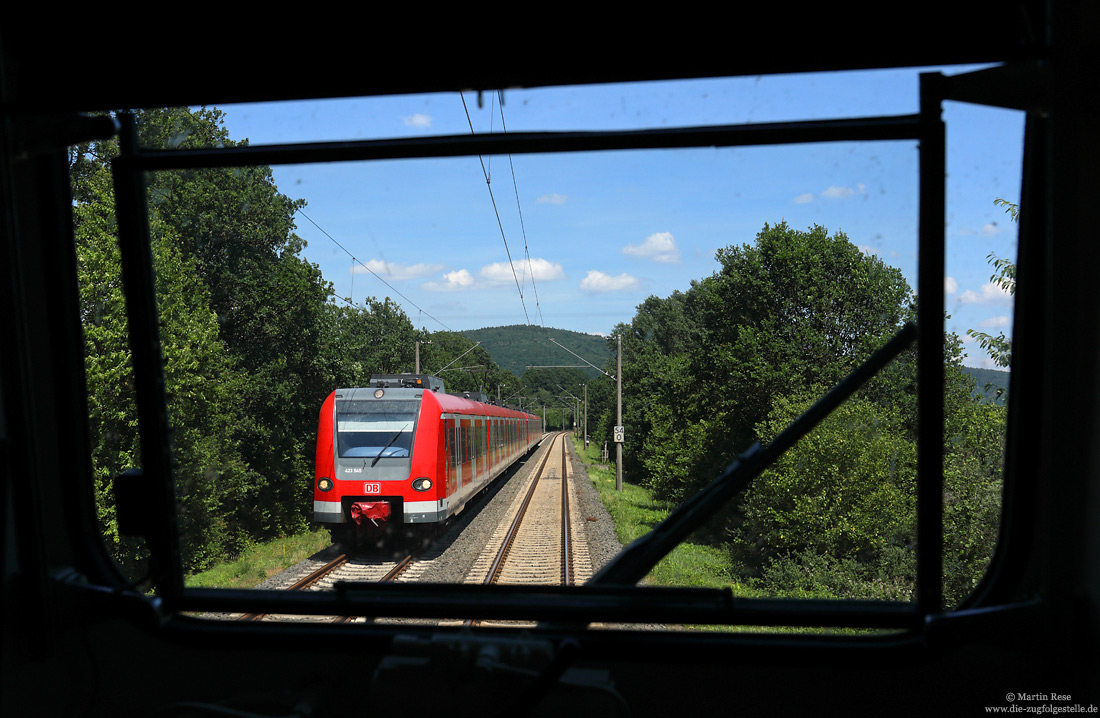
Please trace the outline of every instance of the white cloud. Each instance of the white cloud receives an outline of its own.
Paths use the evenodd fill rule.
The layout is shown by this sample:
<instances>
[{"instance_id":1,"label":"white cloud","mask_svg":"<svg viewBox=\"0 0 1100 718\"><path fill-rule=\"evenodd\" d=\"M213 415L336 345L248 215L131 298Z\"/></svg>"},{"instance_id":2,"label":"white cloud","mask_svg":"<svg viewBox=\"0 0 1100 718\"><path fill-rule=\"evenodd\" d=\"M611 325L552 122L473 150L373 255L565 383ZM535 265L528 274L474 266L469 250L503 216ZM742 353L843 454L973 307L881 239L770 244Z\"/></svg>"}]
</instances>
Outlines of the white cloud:
<instances>
[{"instance_id":1,"label":"white cloud","mask_svg":"<svg viewBox=\"0 0 1100 718\"><path fill-rule=\"evenodd\" d=\"M875 248L871 246L867 245L861 245L857 248L864 254L870 256L874 256L878 255L879 251Z\"/></svg>"},{"instance_id":2,"label":"white cloud","mask_svg":"<svg viewBox=\"0 0 1100 718\"><path fill-rule=\"evenodd\" d=\"M836 186L831 186L821 193L822 197L830 199L841 199L846 198L855 194L866 194L865 185L859 184L856 188Z\"/></svg>"},{"instance_id":3,"label":"white cloud","mask_svg":"<svg viewBox=\"0 0 1100 718\"><path fill-rule=\"evenodd\" d=\"M827 188L818 194L810 193L806 193L796 196L792 201L797 204L803 204L811 202L817 197L828 199L844 199L854 195L866 195L866 185L862 183L858 183L854 188L834 185Z\"/></svg>"},{"instance_id":4,"label":"white cloud","mask_svg":"<svg viewBox=\"0 0 1100 718\"><path fill-rule=\"evenodd\" d=\"M460 269L452 272L444 273L442 282L428 282L422 285L422 288L431 291L456 291L471 288L474 284L474 278L466 269Z\"/></svg>"},{"instance_id":5,"label":"white cloud","mask_svg":"<svg viewBox=\"0 0 1100 718\"><path fill-rule=\"evenodd\" d=\"M533 275L536 281L551 281L565 278L564 271L561 264L538 258L532 258L529 265L527 261L516 261L513 275L513 267L507 262L498 262L487 265L481 268L478 273L479 277L491 283L515 283L517 275L522 282Z\"/></svg>"},{"instance_id":6,"label":"white cloud","mask_svg":"<svg viewBox=\"0 0 1100 718\"><path fill-rule=\"evenodd\" d=\"M961 304L977 304L1008 303L1012 301L1012 295L1007 292L997 284L991 283L987 283L981 287L978 293L968 289L958 296Z\"/></svg>"},{"instance_id":7,"label":"white cloud","mask_svg":"<svg viewBox=\"0 0 1100 718\"><path fill-rule=\"evenodd\" d=\"M564 204L567 200L567 196L562 194L554 193L543 195L537 198L536 203L541 204Z\"/></svg>"},{"instance_id":8,"label":"white cloud","mask_svg":"<svg viewBox=\"0 0 1100 718\"><path fill-rule=\"evenodd\" d=\"M1011 326L1012 322L1009 316L1001 315L1002 316L991 317L980 322L979 326L984 328L1003 329Z\"/></svg>"},{"instance_id":9,"label":"white cloud","mask_svg":"<svg viewBox=\"0 0 1100 718\"><path fill-rule=\"evenodd\" d=\"M670 232L660 232L650 235L639 245L627 245L621 250L622 254L639 257L662 263L679 263L681 255L674 238Z\"/></svg>"},{"instance_id":10,"label":"white cloud","mask_svg":"<svg viewBox=\"0 0 1100 718\"><path fill-rule=\"evenodd\" d=\"M359 274L371 272L388 279L398 280L418 279L436 274L445 267L441 264L427 264L403 265L387 262L383 260L371 259L360 265L355 265L351 268L353 273Z\"/></svg>"},{"instance_id":11,"label":"white cloud","mask_svg":"<svg viewBox=\"0 0 1100 718\"><path fill-rule=\"evenodd\" d=\"M615 291L622 291L636 288L640 285L638 279L626 273L613 277L596 270L590 270L580 284L580 289L585 292L596 293Z\"/></svg>"},{"instance_id":12,"label":"white cloud","mask_svg":"<svg viewBox=\"0 0 1100 718\"><path fill-rule=\"evenodd\" d=\"M403 117L403 121L406 126L424 129L429 128L432 123L432 119L430 115L419 113Z\"/></svg>"},{"instance_id":13,"label":"white cloud","mask_svg":"<svg viewBox=\"0 0 1100 718\"><path fill-rule=\"evenodd\" d=\"M984 225L978 230L963 228L959 230L959 234L963 236L973 236L990 237L1005 231L999 226L997 222L993 221Z\"/></svg>"},{"instance_id":14,"label":"white cloud","mask_svg":"<svg viewBox=\"0 0 1100 718\"><path fill-rule=\"evenodd\" d=\"M947 276L944 281L945 290L945 294L950 295L955 294L958 290L958 285L957 281L953 277Z\"/></svg>"},{"instance_id":15,"label":"white cloud","mask_svg":"<svg viewBox=\"0 0 1100 718\"><path fill-rule=\"evenodd\" d=\"M973 230L965 228L959 230L959 234L966 236L992 236L995 234L999 234L1004 231L997 222L991 222L981 225L981 229Z\"/></svg>"}]
</instances>

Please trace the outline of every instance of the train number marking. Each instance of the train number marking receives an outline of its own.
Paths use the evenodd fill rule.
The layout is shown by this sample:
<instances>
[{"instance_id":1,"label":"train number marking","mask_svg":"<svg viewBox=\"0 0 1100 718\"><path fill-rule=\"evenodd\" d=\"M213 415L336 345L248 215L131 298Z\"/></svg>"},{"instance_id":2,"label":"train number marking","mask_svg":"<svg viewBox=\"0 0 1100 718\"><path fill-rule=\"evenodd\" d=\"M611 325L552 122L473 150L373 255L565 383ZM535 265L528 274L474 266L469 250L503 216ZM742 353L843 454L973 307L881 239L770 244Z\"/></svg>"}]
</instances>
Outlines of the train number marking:
<instances>
[{"instance_id":1,"label":"train number marking","mask_svg":"<svg viewBox=\"0 0 1100 718\"><path fill-rule=\"evenodd\" d=\"M380 494L382 491L380 483L370 482L364 483L363 492L366 494Z\"/></svg>"}]
</instances>

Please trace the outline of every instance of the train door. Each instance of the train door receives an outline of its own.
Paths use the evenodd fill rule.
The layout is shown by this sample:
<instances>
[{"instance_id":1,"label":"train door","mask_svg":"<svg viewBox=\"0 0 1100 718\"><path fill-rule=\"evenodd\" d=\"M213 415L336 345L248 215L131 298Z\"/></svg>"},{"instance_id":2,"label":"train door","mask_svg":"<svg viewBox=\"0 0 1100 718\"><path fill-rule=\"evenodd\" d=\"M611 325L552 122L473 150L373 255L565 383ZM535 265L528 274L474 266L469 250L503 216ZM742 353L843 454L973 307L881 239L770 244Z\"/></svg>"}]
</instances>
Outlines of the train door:
<instances>
[{"instance_id":1,"label":"train door","mask_svg":"<svg viewBox=\"0 0 1100 718\"><path fill-rule=\"evenodd\" d=\"M478 481L484 480L486 473L486 451L485 428L485 419L480 417L475 420L474 442L475 466L475 475Z\"/></svg>"},{"instance_id":2,"label":"train door","mask_svg":"<svg viewBox=\"0 0 1100 718\"><path fill-rule=\"evenodd\" d=\"M471 483L473 476L472 443L471 431L472 425L472 420L464 417L460 422L461 470L461 484L464 487Z\"/></svg>"},{"instance_id":3,"label":"train door","mask_svg":"<svg viewBox=\"0 0 1100 718\"><path fill-rule=\"evenodd\" d=\"M455 419L445 419L444 426L446 464L446 477L445 492L447 496L453 495L457 489L458 481L458 466L456 432Z\"/></svg>"},{"instance_id":4,"label":"train door","mask_svg":"<svg viewBox=\"0 0 1100 718\"><path fill-rule=\"evenodd\" d=\"M500 462L499 441L500 428L499 427L499 420L492 418L491 423L492 437L491 435L492 460L494 468L498 466Z\"/></svg>"}]
</instances>

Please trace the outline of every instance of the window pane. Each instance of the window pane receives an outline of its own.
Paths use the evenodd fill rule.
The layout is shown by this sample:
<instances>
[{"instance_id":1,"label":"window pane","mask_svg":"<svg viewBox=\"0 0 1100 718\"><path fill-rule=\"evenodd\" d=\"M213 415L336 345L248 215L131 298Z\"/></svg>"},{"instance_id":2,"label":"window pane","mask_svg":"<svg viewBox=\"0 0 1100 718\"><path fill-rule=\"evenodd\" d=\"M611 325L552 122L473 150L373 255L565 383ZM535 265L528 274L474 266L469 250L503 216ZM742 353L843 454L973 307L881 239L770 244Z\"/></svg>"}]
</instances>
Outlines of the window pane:
<instances>
[{"instance_id":1,"label":"window pane","mask_svg":"<svg viewBox=\"0 0 1100 718\"><path fill-rule=\"evenodd\" d=\"M583 560L594 569L712 479L755 440L765 442L914 316L918 203L915 141L892 141L736 148L595 152L156 172L149 175L150 210L177 467L177 490L189 584L203 583L198 572L240 557L248 547L315 532L319 559L339 550L326 539L315 493L322 453L361 463L356 494L326 503L348 523L348 503L391 502L388 520L418 547L436 540L419 526L465 502L526 437L523 423L495 418L483 429L456 411L438 414L451 428L431 428L406 409L368 411L335 402L323 447L326 397L339 388L365 386L372 375L415 371L443 377L449 391L481 392L537 414L550 427L587 428L591 443L572 481L602 490L612 513L586 516L582 523L614 527ZM911 600L915 538L915 351L895 362L771 468L646 580L658 584L731 586L738 595ZM143 113L143 144L161 148L330 139L329 122L345 122L345 138L501 131L556 129L648 128L914 112L917 98L916 72L508 92L478 106L473 95L371 100L378 122L355 125L360 101L281 108L279 118L318 117L318 126L292 134L261 105L217 111L162 110ZM995 294L974 279L991 249L977 249L1001 209L993 201L1018 196L1019 126L949 109L948 299L949 311L946 562L948 600L960 601L984 570L999 519L999 452L1003 445L1003 408L970 399L970 378L957 343L1001 316L969 313ZM419 496L374 495L371 470L388 482L418 480L420 451L439 452L437 483L461 493L425 510ZM615 333L623 336L624 493L614 491L615 363ZM473 560L446 552L427 574L432 580L466 581ZM463 513L433 551L473 535L481 505ZM561 352L557 328L594 340ZM461 333L512 328L477 346ZM248 569L252 586L269 569ZM347 543L346 525L332 536Z\"/></svg>"}]
</instances>

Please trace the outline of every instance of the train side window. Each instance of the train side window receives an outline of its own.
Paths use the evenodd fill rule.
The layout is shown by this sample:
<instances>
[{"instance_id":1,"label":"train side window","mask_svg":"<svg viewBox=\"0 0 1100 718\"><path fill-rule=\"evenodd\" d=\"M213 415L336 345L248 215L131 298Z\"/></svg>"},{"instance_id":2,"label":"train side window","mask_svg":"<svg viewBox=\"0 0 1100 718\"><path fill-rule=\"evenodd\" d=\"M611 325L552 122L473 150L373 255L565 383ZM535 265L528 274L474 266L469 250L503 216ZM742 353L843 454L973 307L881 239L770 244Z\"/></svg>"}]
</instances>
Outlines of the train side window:
<instances>
[{"instance_id":1,"label":"train side window","mask_svg":"<svg viewBox=\"0 0 1100 718\"><path fill-rule=\"evenodd\" d=\"M1016 226L996 203L1021 204L1019 178L1003 173L944 188L943 163L957 140L943 138L942 116L961 127L1016 127L1001 149L1021 163L1023 115L973 119L979 113L950 104L952 87L939 76L910 74L913 107L895 115L802 117L761 122L700 120L654 134L651 127L599 127L596 139L608 177L665 176L664 191L681 191L673 180L715 170L728 181L712 194L696 187L702 205L721 205L724 247L716 234L693 250L718 249L698 275L624 313L624 378L628 394L625 468L630 479L674 512L691 506L739 455L744 466L759 460L824 393L897 337L912 343L907 322L919 317L919 339L875 367L877 374L815 428L738 493L720 494L727 509L708 545L744 572L734 588L745 596L882 599L895 603L884 624L910 627L918 616L963 603L979 583L993 551L999 517L1004 438L1003 401L973 398L961 356L996 344L1012 308L1005 283L979 281L987 253L1014 266ZM158 316L147 316L135 340L166 354L167 374L149 365L136 370L137 389L172 407L167 418L145 409L141 429L166 446L172 428L174 457L146 457L151 474L177 475L174 505L156 508L182 516L183 553L164 563L177 573L199 571L269 530L301 529L299 486L267 481L282 456L301 456L316 416L277 423L246 422L221 434L196 430L197 418L228 418L235 402L266 417L325 388L313 357L278 332L320 327L356 309L335 306L301 252L307 225L298 202L270 189L291 171L322 181L321 167L337 158L365 173L370 187L409 171L371 140L323 149L304 145L173 147L171 134L153 151L132 147L115 166L123 187L136 195L148 185L148 207L119 196L123 252L140 261L140 245L155 249L149 283L126 291L158 298L161 312L195 319L158 334ZM264 248L275 268L262 299L250 294L260 283L230 281L232 267L249 267L253 245L269 236L228 237L199 188L238 187L263 189L266 203L245 203L265 221L280 222L277 242ZM550 177L572 162L582 169L590 148L568 132L539 134L533 137L442 137L464 158L515 152ZM542 424L506 419L447 420L444 441L448 473L487 453L495 464L514 453ZM615 253L655 267L685 265L674 233L656 229L678 216L670 212L631 229L638 237ZM767 215L744 219L764 184L738 167L770 167L785 199ZM408 157L430 156L416 165L451 172L455 162L416 137L396 143ZM194 525L205 503L237 510L237 520ZM166 220L185 201L196 202L189 235ZM765 280L738 281L761 268L776 268L766 279L779 298L750 296ZM635 584L650 575L649 555L615 575ZM196 268L214 266L227 253L231 258L208 285L195 285ZM966 216L946 238L935 232L950 209ZM585 288L605 297L614 277L598 271ZM867 607L837 620L861 627L878 620ZM210 393L213 377L186 375L185 366L205 366L228 390ZM167 112L143 116L147 135L175 118ZM929 447L947 438L947 459L929 467ZM989 192L989 213L974 212L973 187ZM683 163L667 175L655 170L666 153ZM283 373L302 377L307 389L270 381ZM205 364L221 342L235 347L233 355ZM863 180L885 164L893 167L888 179ZM242 303L265 310L258 316L232 311ZM743 622L764 621L749 608ZM974 247L986 243L975 267ZM997 314L974 312L995 305ZM933 198L947 195L948 209ZM875 288L860 295L853 285Z\"/></svg>"}]
</instances>

